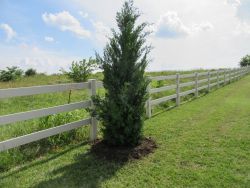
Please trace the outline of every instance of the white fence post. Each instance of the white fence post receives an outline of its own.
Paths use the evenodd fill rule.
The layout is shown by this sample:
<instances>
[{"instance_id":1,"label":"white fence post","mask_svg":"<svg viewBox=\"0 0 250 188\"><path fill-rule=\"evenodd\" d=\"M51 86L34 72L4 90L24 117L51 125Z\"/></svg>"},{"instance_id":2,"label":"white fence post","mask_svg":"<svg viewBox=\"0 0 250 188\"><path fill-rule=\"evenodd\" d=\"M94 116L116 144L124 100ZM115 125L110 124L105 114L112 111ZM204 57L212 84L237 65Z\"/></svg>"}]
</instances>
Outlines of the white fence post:
<instances>
[{"instance_id":1,"label":"white fence post","mask_svg":"<svg viewBox=\"0 0 250 188\"><path fill-rule=\"evenodd\" d=\"M180 75L178 72L176 75L176 106L179 106L180 104Z\"/></svg>"},{"instance_id":2,"label":"white fence post","mask_svg":"<svg viewBox=\"0 0 250 188\"><path fill-rule=\"evenodd\" d=\"M237 82L238 78L238 74L239 70L237 69L236 68L235 75L235 79Z\"/></svg>"},{"instance_id":3,"label":"white fence post","mask_svg":"<svg viewBox=\"0 0 250 188\"><path fill-rule=\"evenodd\" d=\"M95 141L97 138L97 126L98 122L96 118L97 117L92 117L91 119L90 134L90 141ZM95 79L91 79L88 81L90 85L90 95L95 97L97 88L96 81ZM94 105L93 101L91 101L91 107L95 106Z\"/></svg>"},{"instance_id":4,"label":"white fence post","mask_svg":"<svg viewBox=\"0 0 250 188\"><path fill-rule=\"evenodd\" d=\"M208 91L209 93L211 88L210 87L210 70L208 73Z\"/></svg>"},{"instance_id":5,"label":"white fence post","mask_svg":"<svg viewBox=\"0 0 250 188\"><path fill-rule=\"evenodd\" d=\"M151 102L150 91L151 88L150 83L147 88L147 90L149 97L147 101L146 102L146 115L149 119L150 117L151 119L152 113L151 105L150 100Z\"/></svg>"},{"instance_id":6,"label":"white fence post","mask_svg":"<svg viewBox=\"0 0 250 188\"><path fill-rule=\"evenodd\" d=\"M224 85L226 85L226 70L224 70Z\"/></svg>"},{"instance_id":7,"label":"white fence post","mask_svg":"<svg viewBox=\"0 0 250 188\"><path fill-rule=\"evenodd\" d=\"M229 83L231 83L231 69L229 69Z\"/></svg>"},{"instance_id":8,"label":"white fence post","mask_svg":"<svg viewBox=\"0 0 250 188\"><path fill-rule=\"evenodd\" d=\"M195 76L195 97L198 98L198 83L199 77L198 79L198 74L196 71Z\"/></svg>"},{"instance_id":9,"label":"white fence post","mask_svg":"<svg viewBox=\"0 0 250 188\"><path fill-rule=\"evenodd\" d=\"M219 70L217 70L217 89L219 89Z\"/></svg>"},{"instance_id":10,"label":"white fence post","mask_svg":"<svg viewBox=\"0 0 250 188\"><path fill-rule=\"evenodd\" d=\"M235 81L236 69L232 69L232 81Z\"/></svg>"}]
</instances>

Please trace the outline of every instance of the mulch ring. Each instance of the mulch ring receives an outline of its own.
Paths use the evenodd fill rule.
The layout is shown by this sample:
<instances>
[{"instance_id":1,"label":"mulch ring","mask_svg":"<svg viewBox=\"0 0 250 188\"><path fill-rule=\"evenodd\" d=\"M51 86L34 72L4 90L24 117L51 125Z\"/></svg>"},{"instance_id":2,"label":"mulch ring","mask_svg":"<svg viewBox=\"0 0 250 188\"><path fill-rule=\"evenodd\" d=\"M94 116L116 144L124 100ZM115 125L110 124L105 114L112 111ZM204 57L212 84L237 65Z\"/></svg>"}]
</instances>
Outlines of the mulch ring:
<instances>
[{"instance_id":1,"label":"mulch ring","mask_svg":"<svg viewBox=\"0 0 250 188\"><path fill-rule=\"evenodd\" d=\"M142 139L137 146L133 147L123 146L109 146L102 140L98 140L94 143L93 144L90 151L93 155L100 159L103 159L109 161L123 162L140 159L145 156L149 154L154 152L154 151L157 147L156 143L153 139L149 138L142 138Z\"/></svg>"}]
</instances>

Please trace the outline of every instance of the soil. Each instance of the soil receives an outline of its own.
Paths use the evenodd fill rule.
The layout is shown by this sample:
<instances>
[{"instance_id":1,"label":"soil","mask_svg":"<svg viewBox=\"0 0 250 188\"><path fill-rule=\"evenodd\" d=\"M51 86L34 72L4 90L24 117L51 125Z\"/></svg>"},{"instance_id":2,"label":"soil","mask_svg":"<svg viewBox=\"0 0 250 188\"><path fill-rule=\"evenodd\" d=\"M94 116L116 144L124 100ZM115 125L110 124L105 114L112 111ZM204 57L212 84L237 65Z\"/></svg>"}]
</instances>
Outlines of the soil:
<instances>
[{"instance_id":1,"label":"soil","mask_svg":"<svg viewBox=\"0 0 250 188\"><path fill-rule=\"evenodd\" d=\"M137 146L133 147L123 146L109 146L102 140L97 140L92 146L90 152L96 156L98 158L103 159L108 161L123 162L140 159L145 156L151 153L153 153L157 146L154 140L150 138L142 138L142 139Z\"/></svg>"}]
</instances>

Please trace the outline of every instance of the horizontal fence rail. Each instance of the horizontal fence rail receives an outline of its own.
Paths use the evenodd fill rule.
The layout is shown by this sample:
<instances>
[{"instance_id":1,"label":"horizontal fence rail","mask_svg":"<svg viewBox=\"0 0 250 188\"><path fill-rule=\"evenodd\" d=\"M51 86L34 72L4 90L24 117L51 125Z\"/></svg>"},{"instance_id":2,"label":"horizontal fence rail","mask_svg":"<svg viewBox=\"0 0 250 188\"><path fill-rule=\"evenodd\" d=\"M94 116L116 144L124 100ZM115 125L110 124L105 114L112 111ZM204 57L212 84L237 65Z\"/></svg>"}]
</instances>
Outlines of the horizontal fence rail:
<instances>
[{"instance_id":1,"label":"horizontal fence rail","mask_svg":"<svg viewBox=\"0 0 250 188\"><path fill-rule=\"evenodd\" d=\"M51 93L55 92L59 92L76 89L76 90L81 89L86 89L89 87L89 83L73 83L69 84L65 84L51 85L40 86L26 87L20 88L4 89L0 89L0 98L7 98L20 96L24 96L40 94Z\"/></svg>"},{"instance_id":2,"label":"horizontal fence rail","mask_svg":"<svg viewBox=\"0 0 250 188\"><path fill-rule=\"evenodd\" d=\"M151 88L150 85L148 90L149 94L154 94L171 90L175 90L175 94L173 94L156 99L152 99L150 96L148 102L147 100L146 109L147 117L151 118L152 114L152 107L171 100L176 99L176 106L179 106L181 102L181 97L183 97L192 94L196 97L198 97L200 91L205 89L209 92L215 85L218 89L219 86L227 84L233 81L237 80L250 72L250 67L243 67L245 68L233 69L224 69L205 72L186 74L181 75L181 74L162 76L152 77L148 77L153 81L157 81L170 80L175 81L175 84L168 85L157 88ZM186 87L193 87L192 89L185 91L180 91ZM189 81L182 82L181 83L182 79L189 79Z\"/></svg>"},{"instance_id":3,"label":"horizontal fence rail","mask_svg":"<svg viewBox=\"0 0 250 188\"><path fill-rule=\"evenodd\" d=\"M5 124L14 123L18 121L22 121L26 120L33 119L59 113L73 111L73 110L86 108L91 106L91 102L90 100L88 101L80 102L63 105L42 109L25 112L17 113L9 115L1 116L0 122L0 126Z\"/></svg>"},{"instance_id":4,"label":"horizontal fence rail","mask_svg":"<svg viewBox=\"0 0 250 188\"><path fill-rule=\"evenodd\" d=\"M87 119L70 123L56 127L44 130L26 135L11 139L6 141L0 142L0 151L2 151L10 149L16 147L33 142L45 138L56 135L60 133L61 133L75 129L91 123L91 118Z\"/></svg>"},{"instance_id":5,"label":"horizontal fence rail","mask_svg":"<svg viewBox=\"0 0 250 188\"><path fill-rule=\"evenodd\" d=\"M209 92L211 88L216 86L218 89L220 85L225 85L240 78L250 72L250 67L226 70L220 70L187 74L181 74L152 77L149 78L153 81L173 80L176 83L156 88L152 88L148 87L148 91L149 95L155 94L161 92L171 91L175 93L163 97L152 100L151 95L146 104L147 117L151 117L152 113L152 107L171 100L175 100L176 106L180 105L182 97L192 94L196 97L198 97L201 90L206 90ZM84 126L90 125L90 140L93 141L97 138L97 125L98 123L96 117L88 117L90 118L43 130L22 136L0 142L0 151L3 151L46 138L52 136ZM91 97L97 94L97 88L103 88L103 82L92 79L87 82L81 83L75 83L51 85L27 87L6 89L0 89L0 99L25 96L49 93L60 92L72 90L88 89ZM0 127L8 124L42 117L55 114L72 111L78 109L82 109L94 106L93 101L89 100L83 101L63 105L40 109L30 111L11 114L0 116ZM193 87L186 91L182 91L183 89L189 87Z\"/></svg>"},{"instance_id":6,"label":"horizontal fence rail","mask_svg":"<svg viewBox=\"0 0 250 188\"><path fill-rule=\"evenodd\" d=\"M90 140L92 141L96 139L97 135L97 121L95 117L90 117L90 118L74 122L43 130L37 132L22 136L14 138L0 142L0 151L4 151L12 148L27 144L35 141L62 133L74 129L79 128L83 126L90 125ZM91 96L95 95L97 88L102 88L103 86L102 82L92 79L87 82L81 83L76 83L62 84L52 85L38 86L17 88L5 89L0 89L0 99L6 98L17 97L32 95L50 93L57 92L61 92L69 90L73 90L88 89ZM23 112L11 114L0 116L0 127L11 123L38 118L50 115L66 112L72 111L78 109L82 109L87 108L93 106L93 102L91 100L87 100L63 105L46 108Z\"/></svg>"}]
</instances>

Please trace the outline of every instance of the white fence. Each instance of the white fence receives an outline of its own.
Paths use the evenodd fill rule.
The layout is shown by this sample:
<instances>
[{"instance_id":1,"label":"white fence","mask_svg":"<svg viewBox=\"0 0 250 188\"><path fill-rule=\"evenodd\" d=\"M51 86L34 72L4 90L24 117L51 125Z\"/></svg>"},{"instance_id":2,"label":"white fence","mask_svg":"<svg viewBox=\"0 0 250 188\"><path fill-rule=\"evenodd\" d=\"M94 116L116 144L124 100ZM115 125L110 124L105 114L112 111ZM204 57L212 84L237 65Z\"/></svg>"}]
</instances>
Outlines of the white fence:
<instances>
[{"instance_id":1,"label":"white fence","mask_svg":"<svg viewBox=\"0 0 250 188\"><path fill-rule=\"evenodd\" d=\"M0 142L0 152L6 150L26 144L45 138L78 128L84 126L90 125L90 140L95 140L97 133L97 121L95 117L90 117L90 118L70 123L52 128L29 134L4 141ZM8 98L20 96L24 96L47 93L60 92L75 89L77 90L82 89L88 89L91 96L96 95L97 88L103 87L101 82L92 79L87 82L83 83L77 83L63 84L43 86L25 87L21 88L5 89L0 89L0 98ZM0 116L0 126L3 126L7 124L14 123L20 121L28 120L41 117L64 112L91 107L93 104L91 100L86 100L88 101L84 101L68 104L47 108L25 112L17 113L8 115Z\"/></svg>"},{"instance_id":2,"label":"white fence","mask_svg":"<svg viewBox=\"0 0 250 188\"><path fill-rule=\"evenodd\" d=\"M250 72L250 67L244 67L246 68L230 69L224 70L220 70L205 72L188 74L184 74L182 75L178 73L175 75L152 77L151 76L151 80L161 81L162 80L175 80L175 84L170 85L158 88L148 88L148 92L151 94L157 93L165 91L174 90L175 88L175 94L152 100L150 97L146 104L146 109L147 117L151 118L152 114L152 106L158 105L164 102L166 102L175 99L176 103L176 106L179 106L181 102L181 97L186 96L190 94L194 94L197 98L200 90L207 89L208 92L210 92L211 88L215 86L218 88L223 84L224 85L238 79L246 74ZM185 91L182 92L181 89L186 87L189 86L193 86L193 89ZM186 78L192 79L192 81L181 83L181 79L183 79ZM200 86L200 84L204 84L205 82L205 85Z\"/></svg>"},{"instance_id":3,"label":"white fence","mask_svg":"<svg viewBox=\"0 0 250 188\"><path fill-rule=\"evenodd\" d=\"M207 88L209 92L214 85L218 87L222 84L225 84L237 79L250 72L250 68L240 68L242 69L223 70L189 74L179 74L167 76L152 77L151 80L176 80L176 84L152 89L149 88L148 92L151 94L173 89L177 90L175 94L154 100L148 99L146 106L147 117L151 117L152 113L152 106L174 99L176 99L176 106L180 105L181 101L181 97L194 93L197 98L199 91ZM22 136L0 142L0 152L26 144L45 138L78 128L84 126L90 125L90 140L92 141L96 139L97 135L97 120L94 116L89 118L59 126ZM8 89L0 89L0 99L7 98L40 94L58 92L73 90L88 89L91 96L96 95L96 90L103 87L102 82L93 79L83 83L76 83L41 86L28 87ZM94 103L90 100L47 108L12 114L8 115L0 116L0 126L4 126L7 124L14 123L20 121L28 120L41 117L64 112L91 107ZM182 92L181 93L181 88L194 85L194 89ZM184 78L193 78L194 80L190 82L183 83L179 82ZM199 87L199 84L207 82L207 85ZM206 77L200 80L200 76Z\"/></svg>"}]
</instances>

